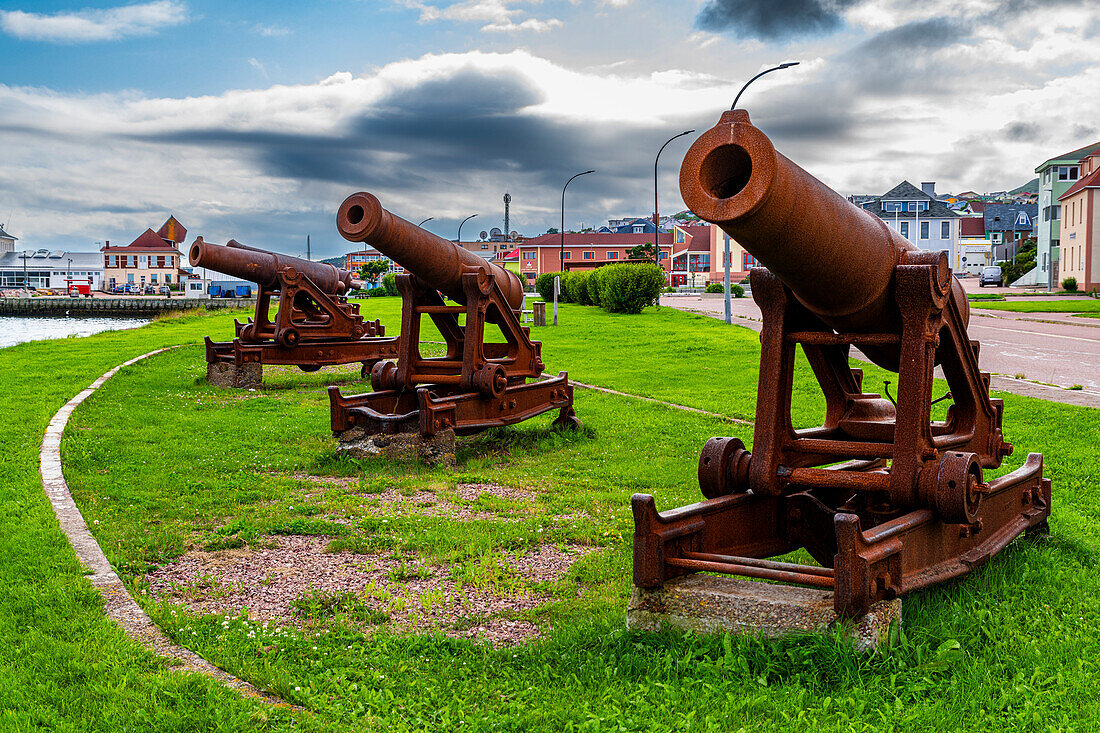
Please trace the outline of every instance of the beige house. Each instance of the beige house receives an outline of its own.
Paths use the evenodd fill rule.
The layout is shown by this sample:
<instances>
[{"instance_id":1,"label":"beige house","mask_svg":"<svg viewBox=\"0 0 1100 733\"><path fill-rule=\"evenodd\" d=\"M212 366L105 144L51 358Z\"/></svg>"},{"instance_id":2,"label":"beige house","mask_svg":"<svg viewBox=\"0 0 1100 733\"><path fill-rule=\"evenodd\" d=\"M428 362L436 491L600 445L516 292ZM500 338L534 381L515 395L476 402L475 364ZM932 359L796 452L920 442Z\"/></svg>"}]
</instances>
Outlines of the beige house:
<instances>
[{"instance_id":1,"label":"beige house","mask_svg":"<svg viewBox=\"0 0 1100 733\"><path fill-rule=\"evenodd\" d=\"M1071 276L1076 279L1079 290L1091 291L1100 288L1100 186L1100 149L1080 159L1080 179L1058 198L1061 208L1060 267L1058 284Z\"/></svg>"},{"instance_id":2,"label":"beige house","mask_svg":"<svg viewBox=\"0 0 1100 733\"><path fill-rule=\"evenodd\" d=\"M165 285L177 287L179 283L179 273L182 263L182 255L177 245L185 240L187 230L171 215L158 232L148 229L127 246L113 247L109 244L101 249L104 257L104 284L107 289L132 285L143 287Z\"/></svg>"}]
</instances>

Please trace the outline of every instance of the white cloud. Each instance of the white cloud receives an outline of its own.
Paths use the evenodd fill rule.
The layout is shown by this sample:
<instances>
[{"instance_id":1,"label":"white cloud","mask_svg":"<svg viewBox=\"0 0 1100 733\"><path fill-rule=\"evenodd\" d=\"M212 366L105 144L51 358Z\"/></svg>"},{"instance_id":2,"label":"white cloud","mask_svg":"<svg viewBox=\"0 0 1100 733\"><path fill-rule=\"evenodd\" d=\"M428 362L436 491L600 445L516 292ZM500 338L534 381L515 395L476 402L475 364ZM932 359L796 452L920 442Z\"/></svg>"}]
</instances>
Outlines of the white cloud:
<instances>
[{"instance_id":1,"label":"white cloud","mask_svg":"<svg viewBox=\"0 0 1100 733\"><path fill-rule=\"evenodd\" d=\"M57 13L51 15L20 11L0 11L0 28L9 35L22 39L64 43L74 43L115 40L128 37L149 35L162 28L184 23L187 19L187 6L175 0L156 0L148 3L104 9L87 9L78 11Z\"/></svg>"},{"instance_id":2,"label":"white cloud","mask_svg":"<svg viewBox=\"0 0 1100 733\"><path fill-rule=\"evenodd\" d=\"M253 57L248 59L248 62L250 66L258 71L265 79L268 78L268 74L263 64L257 59Z\"/></svg>"},{"instance_id":3,"label":"white cloud","mask_svg":"<svg viewBox=\"0 0 1100 733\"><path fill-rule=\"evenodd\" d=\"M500 23L490 23L480 29L485 32L501 32L508 33L524 31L539 32L544 32L563 25L561 21L554 18L543 20L529 18L519 23L515 23L510 20Z\"/></svg>"},{"instance_id":4,"label":"white cloud","mask_svg":"<svg viewBox=\"0 0 1100 733\"><path fill-rule=\"evenodd\" d=\"M523 4L522 0L466 0L443 7L424 3L419 0L404 0L405 5L420 12L419 23L427 23L442 20L449 20L459 22L480 22L486 24L480 28L483 32L500 33L509 33L525 31L534 32L544 32L563 25L561 21L555 18L544 19L530 18L517 20L525 12L513 5Z\"/></svg>"},{"instance_id":5,"label":"white cloud","mask_svg":"<svg viewBox=\"0 0 1100 733\"><path fill-rule=\"evenodd\" d=\"M285 37L291 34L290 29L281 26L261 24L257 24L252 27L252 32L265 37Z\"/></svg>"}]
</instances>

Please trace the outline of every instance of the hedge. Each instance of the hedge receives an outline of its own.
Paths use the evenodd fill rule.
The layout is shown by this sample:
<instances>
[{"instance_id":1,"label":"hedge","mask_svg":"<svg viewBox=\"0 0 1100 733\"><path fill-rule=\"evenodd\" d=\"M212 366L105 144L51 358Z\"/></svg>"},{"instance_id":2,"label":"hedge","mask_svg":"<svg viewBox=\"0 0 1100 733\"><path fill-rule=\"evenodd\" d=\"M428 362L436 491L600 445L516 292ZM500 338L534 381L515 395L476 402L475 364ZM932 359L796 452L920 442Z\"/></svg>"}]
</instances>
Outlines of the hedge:
<instances>
[{"instance_id":1,"label":"hedge","mask_svg":"<svg viewBox=\"0 0 1100 733\"><path fill-rule=\"evenodd\" d=\"M563 272L549 272L538 275L535 281L535 289L545 301L552 302L553 298L553 286L555 277L563 275Z\"/></svg>"},{"instance_id":2,"label":"hedge","mask_svg":"<svg viewBox=\"0 0 1100 733\"><path fill-rule=\"evenodd\" d=\"M658 297L665 282L665 276L663 270L655 264L616 264L598 268L602 272L598 277L598 295L601 307L610 312L634 314L640 313L645 306L653 304Z\"/></svg>"},{"instance_id":3,"label":"hedge","mask_svg":"<svg viewBox=\"0 0 1100 733\"><path fill-rule=\"evenodd\" d=\"M388 273L383 276L381 284L387 295L396 296L399 294L396 284L396 277L394 273Z\"/></svg>"}]
</instances>

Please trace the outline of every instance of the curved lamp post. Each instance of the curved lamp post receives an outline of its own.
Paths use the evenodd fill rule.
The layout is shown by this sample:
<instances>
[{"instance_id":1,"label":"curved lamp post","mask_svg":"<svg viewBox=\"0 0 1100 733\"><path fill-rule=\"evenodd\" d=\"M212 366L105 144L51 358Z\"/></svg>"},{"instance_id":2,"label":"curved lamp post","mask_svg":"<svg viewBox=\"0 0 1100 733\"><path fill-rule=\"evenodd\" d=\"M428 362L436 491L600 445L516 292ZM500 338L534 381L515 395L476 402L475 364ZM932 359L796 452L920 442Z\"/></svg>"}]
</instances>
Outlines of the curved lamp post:
<instances>
[{"instance_id":1,"label":"curved lamp post","mask_svg":"<svg viewBox=\"0 0 1100 733\"><path fill-rule=\"evenodd\" d=\"M794 66L799 65L800 62L794 61L796 62L788 62L765 70L752 77L741 89L736 96L730 110L736 109L737 103L740 98L749 85L750 85L757 79L766 74L771 72L788 68Z\"/></svg>"},{"instance_id":2,"label":"curved lamp post","mask_svg":"<svg viewBox=\"0 0 1100 733\"><path fill-rule=\"evenodd\" d=\"M458 230L458 235L457 242L461 247L461 230L463 225L467 221L479 215L475 213L462 220L459 225Z\"/></svg>"},{"instance_id":3,"label":"curved lamp post","mask_svg":"<svg viewBox=\"0 0 1100 733\"><path fill-rule=\"evenodd\" d=\"M563 187L561 203L561 228L559 229L560 239L560 244L559 259L560 271L564 272L564 215L565 193L568 186L575 178L595 172L594 170L588 170L577 174L568 179Z\"/></svg>"},{"instance_id":4,"label":"curved lamp post","mask_svg":"<svg viewBox=\"0 0 1100 733\"><path fill-rule=\"evenodd\" d=\"M731 296L730 292L731 286L731 257L728 234L724 238L724 289L725 293L724 300L724 307L725 323L730 325L732 321L731 306ZM757 74L744 84L736 96L730 109L736 109L738 101L749 85L762 76L771 72L797 66L800 62L796 61L781 64L763 71Z\"/></svg>"},{"instance_id":5,"label":"curved lamp post","mask_svg":"<svg viewBox=\"0 0 1100 733\"><path fill-rule=\"evenodd\" d=\"M696 132L692 129L680 133L667 140L660 148L655 158L654 167L654 214L655 236L655 263L660 267L659 220L658 183L658 164L659 158L665 147L674 140L678 138ZM670 258L670 272L672 263Z\"/></svg>"},{"instance_id":6,"label":"curved lamp post","mask_svg":"<svg viewBox=\"0 0 1100 733\"><path fill-rule=\"evenodd\" d=\"M434 217L428 217L420 222L417 226L422 227L424 223L434 219Z\"/></svg>"}]
</instances>

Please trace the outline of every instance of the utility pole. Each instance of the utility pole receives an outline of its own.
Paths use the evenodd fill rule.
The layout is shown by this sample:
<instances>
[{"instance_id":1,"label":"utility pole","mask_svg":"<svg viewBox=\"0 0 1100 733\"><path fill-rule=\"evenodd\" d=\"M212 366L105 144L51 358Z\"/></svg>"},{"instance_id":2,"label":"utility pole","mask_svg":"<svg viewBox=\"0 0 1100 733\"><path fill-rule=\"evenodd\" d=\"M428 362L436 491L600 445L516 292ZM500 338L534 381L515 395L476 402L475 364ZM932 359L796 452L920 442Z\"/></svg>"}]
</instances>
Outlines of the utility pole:
<instances>
[{"instance_id":1,"label":"utility pole","mask_svg":"<svg viewBox=\"0 0 1100 733\"><path fill-rule=\"evenodd\" d=\"M311 260L311 250L310 235L307 234L307 260Z\"/></svg>"}]
</instances>

